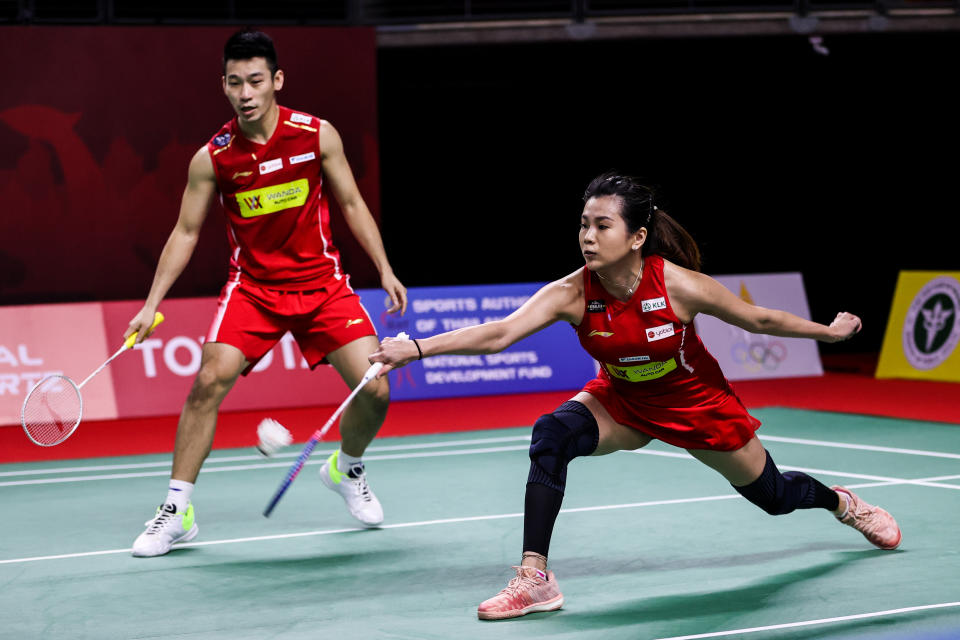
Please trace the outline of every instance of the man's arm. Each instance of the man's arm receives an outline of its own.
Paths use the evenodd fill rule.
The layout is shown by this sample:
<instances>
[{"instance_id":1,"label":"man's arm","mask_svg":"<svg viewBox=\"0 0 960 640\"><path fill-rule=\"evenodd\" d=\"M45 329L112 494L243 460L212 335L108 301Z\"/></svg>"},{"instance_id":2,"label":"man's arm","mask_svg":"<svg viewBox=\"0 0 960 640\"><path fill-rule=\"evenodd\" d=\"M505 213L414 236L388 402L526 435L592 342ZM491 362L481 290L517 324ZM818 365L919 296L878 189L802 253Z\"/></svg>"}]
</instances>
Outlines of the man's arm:
<instances>
[{"instance_id":1,"label":"man's arm","mask_svg":"<svg viewBox=\"0 0 960 640\"><path fill-rule=\"evenodd\" d=\"M342 140L335 128L327 121L322 120L318 133L323 171L337 201L352 232L371 259L380 274L382 286L392 300L392 306L387 312L405 311L407 304L406 289L395 276L387 258L379 230L374 219L360 193L344 152Z\"/></svg>"},{"instance_id":2,"label":"man's arm","mask_svg":"<svg viewBox=\"0 0 960 640\"><path fill-rule=\"evenodd\" d=\"M187 183L182 198L178 220L166 243L159 260L152 286L142 309L131 321L124 338L138 331L137 342L141 342L149 334L155 313L160 303L188 263L196 246L200 231L209 209L210 202L216 190L215 172L207 148L203 147L193 157L189 166Z\"/></svg>"}]
</instances>

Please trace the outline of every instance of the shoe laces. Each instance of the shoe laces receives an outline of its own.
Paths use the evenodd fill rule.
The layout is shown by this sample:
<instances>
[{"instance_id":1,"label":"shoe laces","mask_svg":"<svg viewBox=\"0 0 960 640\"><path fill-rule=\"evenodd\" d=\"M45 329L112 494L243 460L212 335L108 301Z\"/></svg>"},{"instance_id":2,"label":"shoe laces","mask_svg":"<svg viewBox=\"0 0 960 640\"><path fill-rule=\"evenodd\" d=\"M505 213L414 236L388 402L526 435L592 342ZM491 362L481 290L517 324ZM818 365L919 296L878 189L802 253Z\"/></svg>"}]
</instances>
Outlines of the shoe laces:
<instances>
[{"instance_id":1,"label":"shoe laces","mask_svg":"<svg viewBox=\"0 0 960 640\"><path fill-rule=\"evenodd\" d=\"M856 498L850 497L848 500L848 513L847 517L851 518L854 523L866 524L871 520L875 511L873 507Z\"/></svg>"},{"instance_id":2,"label":"shoe laces","mask_svg":"<svg viewBox=\"0 0 960 640\"><path fill-rule=\"evenodd\" d=\"M353 479L355 488L357 493L364 502L372 502L372 494L366 481L365 474L361 473L357 478Z\"/></svg>"},{"instance_id":3,"label":"shoe laces","mask_svg":"<svg viewBox=\"0 0 960 640\"><path fill-rule=\"evenodd\" d=\"M517 570L517 575L509 581L507 586L500 592L511 595L516 595L521 589L538 587L537 582L539 578L536 576L529 576L521 570L524 568L520 566L513 566L512 568Z\"/></svg>"},{"instance_id":4,"label":"shoe laces","mask_svg":"<svg viewBox=\"0 0 960 640\"><path fill-rule=\"evenodd\" d=\"M145 526L148 526L147 535L155 534L164 528L164 527L176 513L175 507L172 512L165 509L165 505L159 508L156 516L152 519L145 522Z\"/></svg>"}]
</instances>

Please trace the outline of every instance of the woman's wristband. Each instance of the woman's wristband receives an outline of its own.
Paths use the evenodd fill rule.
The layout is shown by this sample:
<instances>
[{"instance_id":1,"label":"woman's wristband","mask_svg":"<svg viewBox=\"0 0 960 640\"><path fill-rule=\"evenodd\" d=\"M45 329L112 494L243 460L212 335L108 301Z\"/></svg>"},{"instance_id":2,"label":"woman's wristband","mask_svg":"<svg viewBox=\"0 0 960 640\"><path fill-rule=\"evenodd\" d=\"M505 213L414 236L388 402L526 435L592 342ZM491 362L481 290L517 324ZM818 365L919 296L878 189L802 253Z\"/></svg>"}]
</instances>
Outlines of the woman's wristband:
<instances>
[{"instance_id":1,"label":"woman's wristband","mask_svg":"<svg viewBox=\"0 0 960 640\"><path fill-rule=\"evenodd\" d=\"M418 352L418 360L422 359L423 355L422 351L416 339L412 340L417 348Z\"/></svg>"}]
</instances>

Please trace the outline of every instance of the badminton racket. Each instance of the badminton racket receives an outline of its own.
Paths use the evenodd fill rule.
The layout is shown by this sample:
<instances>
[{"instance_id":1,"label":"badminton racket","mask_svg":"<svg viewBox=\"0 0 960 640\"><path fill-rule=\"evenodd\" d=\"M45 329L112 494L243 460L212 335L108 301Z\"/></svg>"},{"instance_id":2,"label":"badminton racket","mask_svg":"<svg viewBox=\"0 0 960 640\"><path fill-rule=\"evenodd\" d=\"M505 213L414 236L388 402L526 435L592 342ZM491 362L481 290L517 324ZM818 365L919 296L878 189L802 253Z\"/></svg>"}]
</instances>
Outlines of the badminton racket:
<instances>
[{"instance_id":1,"label":"badminton racket","mask_svg":"<svg viewBox=\"0 0 960 640\"><path fill-rule=\"evenodd\" d=\"M290 468L262 514L268 518L280 500L300 472L316 446L351 401L369 381L373 379L383 366L380 361L370 366L359 383L352 391L323 426L312 435L299 456ZM400 332L396 338L403 339L408 339L407 333Z\"/></svg>"},{"instance_id":2,"label":"badminton racket","mask_svg":"<svg viewBox=\"0 0 960 640\"><path fill-rule=\"evenodd\" d=\"M33 386L25 398L21 408L21 424L26 434L31 441L40 446L53 446L63 442L72 435L81 422L83 410L83 401L81 390L86 384L123 352L133 347L137 337L137 332L126 339L122 347L85 379L78 384L66 375L54 374L46 376ZM165 320L161 312L156 312L150 332Z\"/></svg>"}]
</instances>

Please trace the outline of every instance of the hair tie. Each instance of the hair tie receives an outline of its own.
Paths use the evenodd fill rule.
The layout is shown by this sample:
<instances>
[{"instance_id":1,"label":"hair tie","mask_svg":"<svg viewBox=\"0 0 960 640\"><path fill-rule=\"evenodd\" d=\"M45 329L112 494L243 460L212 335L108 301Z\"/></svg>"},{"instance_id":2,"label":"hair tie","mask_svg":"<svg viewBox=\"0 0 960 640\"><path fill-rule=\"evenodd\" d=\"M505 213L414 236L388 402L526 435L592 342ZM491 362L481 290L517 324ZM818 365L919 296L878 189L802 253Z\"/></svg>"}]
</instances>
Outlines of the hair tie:
<instances>
[{"instance_id":1,"label":"hair tie","mask_svg":"<svg viewBox=\"0 0 960 640\"><path fill-rule=\"evenodd\" d=\"M418 360L422 360L423 355L420 347L416 339L412 340L417 348L418 352Z\"/></svg>"}]
</instances>

